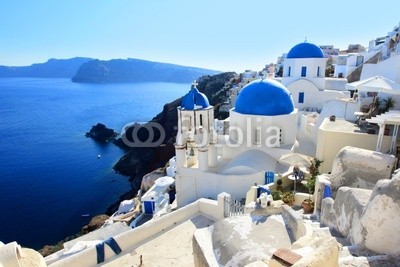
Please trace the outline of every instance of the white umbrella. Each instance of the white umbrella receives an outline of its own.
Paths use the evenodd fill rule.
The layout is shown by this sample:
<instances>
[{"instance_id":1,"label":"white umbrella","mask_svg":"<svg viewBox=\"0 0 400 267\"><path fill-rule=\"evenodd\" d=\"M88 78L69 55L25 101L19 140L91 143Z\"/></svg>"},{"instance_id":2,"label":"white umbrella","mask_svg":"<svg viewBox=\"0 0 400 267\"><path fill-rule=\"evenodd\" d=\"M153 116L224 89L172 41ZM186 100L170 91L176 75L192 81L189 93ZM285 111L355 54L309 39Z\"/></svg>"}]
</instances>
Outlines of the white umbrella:
<instances>
[{"instance_id":1,"label":"white umbrella","mask_svg":"<svg viewBox=\"0 0 400 267\"><path fill-rule=\"evenodd\" d=\"M382 92L392 94L400 94L400 84L381 76L375 76L362 80L346 84L346 89L353 90L358 90L360 93L361 91L368 92ZM376 95L376 93L373 98L373 103L375 103Z\"/></svg>"},{"instance_id":2,"label":"white umbrella","mask_svg":"<svg viewBox=\"0 0 400 267\"><path fill-rule=\"evenodd\" d=\"M373 92L377 93L381 92L391 94L400 94L400 84L381 76L375 76L362 80L346 84L346 89L352 90L356 90L366 92ZM376 108L376 94L374 94L372 102L372 106L370 109L370 111L364 114L365 118L370 116L370 115Z\"/></svg>"},{"instance_id":3,"label":"white umbrella","mask_svg":"<svg viewBox=\"0 0 400 267\"><path fill-rule=\"evenodd\" d=\"M295 166L296 165L299 167L307 167L307 168L311 166L311 157L308 156L303 154L297 153L290 153L281 156L278 161L279 163L291 166ZM294 192L296 192L296 190L297 176L294 176Z\"/></svg>"},{"instance_id":4,"label":"white umbrella","mask_svg":"<svg viewBox=\"0 0 400 267\"><path fill-rule=\"evenodd\" d=\"M382 92L389 93L400 94L400 84L381 76L375 76L362 80L346 84L346 89L353 90L355 90L367 92Z\"/></svg>"},{"instance_id":5,"label":"white umbrella","mask_svg":"<svg viewBox=\"0 0 400 267\"><path fill-rule=\"evenodd\" d=\"M292 166L296 165L300 167L310 167L311 165L311 157L308 156L303 154L297 153L290 153L281 156L278 161L279 163L287 165Z\"/></svg>"}]
</instances>

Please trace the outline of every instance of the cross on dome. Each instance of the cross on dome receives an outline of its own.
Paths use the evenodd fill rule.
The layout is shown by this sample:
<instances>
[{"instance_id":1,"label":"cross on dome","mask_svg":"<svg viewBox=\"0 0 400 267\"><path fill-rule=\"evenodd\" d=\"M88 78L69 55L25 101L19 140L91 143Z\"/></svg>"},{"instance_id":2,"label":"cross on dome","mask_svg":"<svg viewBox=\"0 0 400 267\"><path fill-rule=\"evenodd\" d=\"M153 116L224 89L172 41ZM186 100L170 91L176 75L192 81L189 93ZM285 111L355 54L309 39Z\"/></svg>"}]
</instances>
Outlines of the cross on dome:
<instances>
[{"instance_id":1,"label":"cross on dome","mask_svg":"<svg viewBox=\"0 0 400 267\"><path fill-rule=\"evenodd\" d=\"M206 108L210 106L208 99L205 94L201 93L196 87L198 84L195 80L192 84L191 89L182 99L181 103L181 107L187 110L194 110Z\"/></svg>"}]
</instances>

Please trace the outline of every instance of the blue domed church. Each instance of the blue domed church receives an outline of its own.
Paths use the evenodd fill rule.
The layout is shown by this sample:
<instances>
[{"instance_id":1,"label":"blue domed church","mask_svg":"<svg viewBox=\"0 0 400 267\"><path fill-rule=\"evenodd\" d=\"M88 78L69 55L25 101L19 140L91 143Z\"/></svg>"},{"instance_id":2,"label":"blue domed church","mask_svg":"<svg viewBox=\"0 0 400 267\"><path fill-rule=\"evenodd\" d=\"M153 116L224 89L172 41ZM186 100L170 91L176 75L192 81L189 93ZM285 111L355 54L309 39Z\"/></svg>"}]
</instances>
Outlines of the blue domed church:
<instances>
[{"instance_id":1,"label":"blue domed church","mask_svg":"<svg viewBox=\"0 0 400 267\"><path fill-rule=\"evenodd\" d=\"M297 113L291 93L283 84L271 79L260 79L247 84L240 92L236 101L236 107L230 110L229 126L223 134L217 135L214 126L213 107L209 105L207 97L198 91L194 84L188 94L183 97L181 105L178 109L178 132L175 146L176 152L176 198L178 206L184 206L200 198L210 198L215 199L219 193L226 192L236 199L246 198L247 191L256 183L260 185L266 183L267 173L274 175L278 166L277 160L284 154L292 152L297 144Z\"/></svg>"},{"instance_id":2,"label":"blue domed church","mask_svg":"<svg viewBox=\"0 0 400 267\"><path fill-rule=\"evenodd\" d=\"M285 85L292 94L295 106L301 110L321 111L323 103L332 99L348 97L350 96L345 87L347 80L345 79L334 79L325 77L327 58L324 57L324 53L317 45L306 42L298 44L291 48L284 60L283 67L283 75L281 81L283 85Z\"/></svg>"}]
</instances>

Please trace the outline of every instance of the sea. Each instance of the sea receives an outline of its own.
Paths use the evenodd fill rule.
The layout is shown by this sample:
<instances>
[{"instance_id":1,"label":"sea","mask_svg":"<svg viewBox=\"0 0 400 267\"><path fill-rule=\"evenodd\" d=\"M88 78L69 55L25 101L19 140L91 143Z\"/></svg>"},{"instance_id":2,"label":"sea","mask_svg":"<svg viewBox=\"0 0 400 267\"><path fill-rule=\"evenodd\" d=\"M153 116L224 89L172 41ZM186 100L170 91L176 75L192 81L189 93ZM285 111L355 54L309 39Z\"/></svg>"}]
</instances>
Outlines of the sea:
<instances>
[{"instance_id":1,"label":"sea","mask_svg":"<svg viewBox=\"0 0 400 267\"><path fill-rule=\"evenodd\" d=\"M182 96L190 90L190 84L162 83L89 84L74 83L67 79L25 78L0 78L0 241L4 243L16 241L22 246L35 249L54 244L68 236L78 233L82 227L88 223L93 216L104 213L109 206L117 201L122 194L128 192L131 188L128 178L115 173L112 167L125 152L111 143L102 144L85 137L85 133L94 125L100 122L120 133L124 126L136 122L146 122L162 111L164 104Z\"/></svg>"}]
</instances>

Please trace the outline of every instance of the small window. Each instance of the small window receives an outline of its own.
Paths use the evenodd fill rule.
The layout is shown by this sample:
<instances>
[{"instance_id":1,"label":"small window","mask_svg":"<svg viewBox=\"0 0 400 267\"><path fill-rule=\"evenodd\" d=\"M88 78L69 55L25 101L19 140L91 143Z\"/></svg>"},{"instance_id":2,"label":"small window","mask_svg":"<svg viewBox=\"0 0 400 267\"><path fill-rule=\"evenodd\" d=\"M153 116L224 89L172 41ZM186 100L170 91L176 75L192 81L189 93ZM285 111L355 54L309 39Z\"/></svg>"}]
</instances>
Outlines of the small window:
<instances>
[{"instance_id":1,"label":"small window","mask_svg":"<svg viewBox=\"0 0 400 267\"><path fill-rule=\"evenodd\" d=\"M307 67L306 66L302 66L301 73L301 77L306 77Z\"/></svg>"},{"instance_id":2,"label":"small window","mask_svg":"<svg viewBox=\"0 0 400 267\"><path fill-rule=\"evenodd\" d=\"M299 105L300 104L304 103L304 92L299 92L298 101Z\"/></svg>"},{"instance_id":3,"label":"small window","mask_svg":"<svg viewBox=\"0 0 400 267\"><path fill-rule=\"evenodd\" d=\"M289 65L288 70L288 77L292 76L291 75L291 67Z\"/></svg>"},{"instance_id":4,"label":"small window","mask_svg":"<svg viewBox=\"0 0 400 267\"><path fill-rule=\"evenodd\" d=\"M201 113L200 116L200 126L203 126L203 117Z\"/></svg>"},{"instance_id":5,"label":"small window","mask_svg":"<svg viewBox=\"0 0 400 267\"><path fill-rule=\"evenodd\" d=\"M320 66L318 66L317 69L317 77L320 77Z\"/></svg>"}]
</instances>

